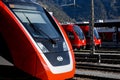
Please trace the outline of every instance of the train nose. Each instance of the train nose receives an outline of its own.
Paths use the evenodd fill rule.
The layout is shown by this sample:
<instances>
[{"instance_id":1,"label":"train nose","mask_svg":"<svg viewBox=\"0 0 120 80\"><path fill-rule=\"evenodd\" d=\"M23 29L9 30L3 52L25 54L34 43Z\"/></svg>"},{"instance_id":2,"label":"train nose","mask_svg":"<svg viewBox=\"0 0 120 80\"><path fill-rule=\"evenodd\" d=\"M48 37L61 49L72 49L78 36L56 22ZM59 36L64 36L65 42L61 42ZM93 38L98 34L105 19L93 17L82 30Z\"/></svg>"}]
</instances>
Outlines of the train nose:
<instances>
[{"instance_id":1,"label":"train nose","mask_svg":"<svg viewBox=\"0 0 120 80\"><path fill-rule=\"evenodd\" d=\"M45 54L50 63L54 66L61 66L70 64L70 59L67 51L63 52L65 51L61 52L59 52L49 53Z\"/></svg>"}]
</instances>

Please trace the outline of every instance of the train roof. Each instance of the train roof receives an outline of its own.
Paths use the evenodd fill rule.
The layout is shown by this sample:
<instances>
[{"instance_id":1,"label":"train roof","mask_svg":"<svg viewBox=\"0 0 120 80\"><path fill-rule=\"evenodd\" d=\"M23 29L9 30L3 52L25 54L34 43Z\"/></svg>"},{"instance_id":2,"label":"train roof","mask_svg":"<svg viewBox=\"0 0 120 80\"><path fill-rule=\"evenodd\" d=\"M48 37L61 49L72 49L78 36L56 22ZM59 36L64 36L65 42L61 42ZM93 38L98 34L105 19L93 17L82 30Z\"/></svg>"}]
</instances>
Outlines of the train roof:
<instances>
[{"instance_id":1,"label":"train roof","mask_svg":"<svg viewBox=\"0 0 120 80\"><path fill-rule=\"evenodd\" d=\"M36 3L35 0L34 1L32 0L2 0L4 3L12 9L21 9L34 10L38 10L43 11L43 7L40 6L40 4Z\"/></svg>"}]
</instances>

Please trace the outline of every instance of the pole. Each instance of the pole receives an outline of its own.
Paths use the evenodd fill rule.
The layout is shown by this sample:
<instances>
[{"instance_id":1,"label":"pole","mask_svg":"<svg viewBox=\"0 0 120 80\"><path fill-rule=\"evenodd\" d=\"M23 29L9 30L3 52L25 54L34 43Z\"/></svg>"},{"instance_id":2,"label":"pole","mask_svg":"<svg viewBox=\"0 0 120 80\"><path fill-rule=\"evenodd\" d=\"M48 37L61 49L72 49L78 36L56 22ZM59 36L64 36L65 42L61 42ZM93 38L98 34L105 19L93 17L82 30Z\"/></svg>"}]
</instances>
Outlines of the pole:
<instances>
[{"instance_id":1,"label":"pole","mask_svg":"<svg viewBox=\"0 0 120 80\"><path fill-rule=\"evenodd\" d=\"M74 0L74 7L76 4L76 0Z\"/></svg>"},{"instance_id":2,"label":"pole","mask_svg":"<svg viewBox=\"0 0 120 80\"><path fill-rule=\"evenodd\" d=\"M94 54L95 50L94 39L94 0L91 0L91 13L90 26L90 43L91 41L90 46L91 52L89 53Z\"/></svg>"}]
</instances>

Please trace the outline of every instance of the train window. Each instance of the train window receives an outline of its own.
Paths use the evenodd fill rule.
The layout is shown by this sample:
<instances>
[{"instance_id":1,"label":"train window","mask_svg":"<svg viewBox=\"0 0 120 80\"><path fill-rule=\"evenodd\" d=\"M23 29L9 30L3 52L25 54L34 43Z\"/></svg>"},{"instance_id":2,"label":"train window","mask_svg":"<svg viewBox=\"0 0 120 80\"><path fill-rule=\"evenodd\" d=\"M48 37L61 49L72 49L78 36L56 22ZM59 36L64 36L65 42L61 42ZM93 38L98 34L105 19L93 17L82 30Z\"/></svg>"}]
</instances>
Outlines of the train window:
<instances>
[{"instance_id":1,"label":"train window","mask_svg":"<svg viewBox=\"0 0 120 80\"><path fill-rule=\"evenodd\" d=\"M94 28L94 37L95 35L98 40L100 37L96 28Z\"/></svg>"},{"instance_id":2,"label":"train window","mask_svg":"<svg viewBox=\"0 0 120 80\"><path fill-rule=\"evenodd\" d=\"M53 38L58 38L59 36L58 32L54 29L56 28L53 28L53 26L50 22L46 16L43 12L36 11L24 10L13 10L15 13L17 15L24 25L26 27L33 37L46 38L48 38L48 36L45 35L49 35L49 37ZM34 26L29 26L32 24Z\"/></svg>"},{"instance_id":3,"label":"train window","mask_svg":"<svg viewBox=\"0 0 120 80\"><path fill-rule=\"evenodd\" d=\"M79 27L80 26L75 25L74 28L74 29L76 33L79 37L80 39L84 39L84 35L82 31Z\"/></svg>"},{"instance_id":4,"label":"train window","mask_svg":"<svg viewBox=\"0 0 120 80\"><path fill-rule=\"evenodd\" d=\"M43 51L43 53L55 52L66 51L68 50L67 46L63 38L61 32L59 28L48 12L38 5L33 4L21 3L6 3L11 10L23 25L26 29L37 44L39 48ZM66 46L64 46L65 44Z\"/></svg>"}]
</instances>

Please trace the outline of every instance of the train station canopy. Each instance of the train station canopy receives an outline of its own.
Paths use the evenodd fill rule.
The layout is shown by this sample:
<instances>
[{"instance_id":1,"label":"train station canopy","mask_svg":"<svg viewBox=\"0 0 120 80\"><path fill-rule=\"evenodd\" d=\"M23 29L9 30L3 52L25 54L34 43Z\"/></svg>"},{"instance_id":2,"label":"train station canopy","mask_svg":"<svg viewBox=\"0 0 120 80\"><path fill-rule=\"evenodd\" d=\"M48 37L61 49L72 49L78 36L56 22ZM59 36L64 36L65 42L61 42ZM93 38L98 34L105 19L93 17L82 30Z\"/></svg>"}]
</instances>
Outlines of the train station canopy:
<instances>
[{"instance_id":1,"label":"train station canopy","mask_svg":"<svg viewBox=\"0 0 120 80\"><path fill-rule=\"evenodd\" d=\"M120 19L116 20L103 20L97 21L94 23L94 27L120 27ZM74 24L80 25L78 26L83 25L89 25L89 22L77 22Z\"/></svg>"},{"instance_id":2,"label":"train station canopy","mask_svg":"<svg viewBox=\"0 0 120 80\"><path fill-rule=\"evenodd\" d=\"M95 22L94 26L97 27L120 27L120 20L105 20L101 22Z\"/></svg>"}]
</instances>

